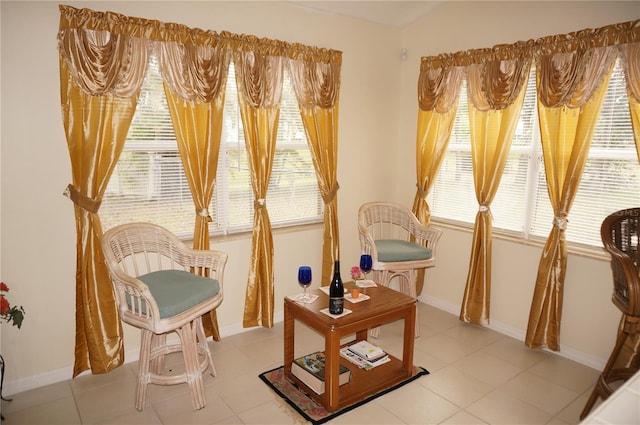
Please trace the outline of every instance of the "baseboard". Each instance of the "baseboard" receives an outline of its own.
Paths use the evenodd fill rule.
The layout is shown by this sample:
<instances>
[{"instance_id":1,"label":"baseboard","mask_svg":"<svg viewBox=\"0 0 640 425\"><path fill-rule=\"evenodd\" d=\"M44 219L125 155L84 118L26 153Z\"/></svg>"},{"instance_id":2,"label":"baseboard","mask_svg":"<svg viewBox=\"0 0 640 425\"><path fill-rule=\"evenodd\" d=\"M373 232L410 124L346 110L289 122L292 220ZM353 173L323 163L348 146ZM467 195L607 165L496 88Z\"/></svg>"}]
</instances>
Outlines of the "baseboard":
<instances>
[{"instance_id":1,"label":"baseboard","mask_svg":"<svg viewBox=\"0 0 640 425\"><path fill-rule=\"evenodd\" d=\"M2 390L2 395L8 397L26 391L71 379L73 375L73 366L69 366L24 378L4 382ZM222 338L250 331L256 328L244 328L241 322L219 328L220 334ZM139 348L125 351L125 364L137 361L139 357ZM278 323L284 321L283 312L274 313L274 323ZM176 334L168 335L168 342L173 343L178 343L178 338ZM84 371L77 376L81 376L91 374L91 371Z\"/></svg>"},{"instance_id":2,"label":"baseboard","mask_svg":"<svg viewBox=\"0 0 640 425\"><path fill-rule=\"evenodd\" d=\"M574 361L597 370L602 370L606 364L607 359L600 358L565 345L561 344L559 352L543 349L549 352ZM526 330L520 329L491 318L488 328L523 342L524 343L526 336ZM460 314L460 305L451 303L432 297L423 295L419 297L419 301L444 311L448 312L457 316Z\"/></svg>"}]
</instances>

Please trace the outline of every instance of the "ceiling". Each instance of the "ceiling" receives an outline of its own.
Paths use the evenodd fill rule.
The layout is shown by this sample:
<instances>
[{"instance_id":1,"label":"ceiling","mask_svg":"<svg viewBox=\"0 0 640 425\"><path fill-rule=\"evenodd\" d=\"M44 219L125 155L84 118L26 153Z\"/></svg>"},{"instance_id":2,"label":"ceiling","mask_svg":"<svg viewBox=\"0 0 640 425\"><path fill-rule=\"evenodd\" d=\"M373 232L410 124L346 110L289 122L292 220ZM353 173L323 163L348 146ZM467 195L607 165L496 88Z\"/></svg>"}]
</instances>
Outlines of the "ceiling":
<instances>
[{"instance_id":1,"label":"ceiling","mask_svg":"<svg viewBox=\"0 0 640 425\"><path fill-rule=\"evenodd\" d=\"M317 10L328 13L348 16L393 27L402 28L408 25L418 18L424 15L443 1L443 0L404 1L400 0L376 1L341 1L337 0L325 1L290 1L299 6Z\"/></svg>"}]
</instances>

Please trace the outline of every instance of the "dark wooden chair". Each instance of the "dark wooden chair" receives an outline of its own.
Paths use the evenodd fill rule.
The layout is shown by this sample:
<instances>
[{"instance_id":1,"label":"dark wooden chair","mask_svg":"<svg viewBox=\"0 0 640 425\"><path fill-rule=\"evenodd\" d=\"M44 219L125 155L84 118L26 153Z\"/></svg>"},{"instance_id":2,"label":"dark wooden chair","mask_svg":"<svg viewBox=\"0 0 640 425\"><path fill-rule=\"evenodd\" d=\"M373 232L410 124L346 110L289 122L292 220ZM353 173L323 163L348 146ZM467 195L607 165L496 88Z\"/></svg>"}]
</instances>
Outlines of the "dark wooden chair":
<instances>
[{"instance_id":1,"label":"dark wooden chair","mask_svg":"<svg viewBox=\"0 0 640 425\"><path fill-rule=\"evenodd\" d=\"M613 277L613 290L612 301L622 312L622 317L618 331L616 343L605 367L598 379L594 389L580 416L581 420L588 415L598 398L606 400L614 391L613 383L626 381L639 370L640 360L640 354L635 350L640 332L640 208L632 208L616 212L606 217L601 226L601 237L605 248L611 256L611 266Z\"/></svg>"}]
</instances>

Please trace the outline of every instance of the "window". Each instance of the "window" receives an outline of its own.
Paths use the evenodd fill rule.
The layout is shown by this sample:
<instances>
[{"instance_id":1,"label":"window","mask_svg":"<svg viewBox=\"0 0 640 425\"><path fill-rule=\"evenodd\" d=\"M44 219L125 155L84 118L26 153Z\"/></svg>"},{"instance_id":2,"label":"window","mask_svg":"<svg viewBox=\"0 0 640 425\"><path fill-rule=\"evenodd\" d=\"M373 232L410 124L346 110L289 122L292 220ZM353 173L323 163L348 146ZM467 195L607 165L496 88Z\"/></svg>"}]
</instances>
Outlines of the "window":
<instances>
[{"instance_id":1,"label":"window","mask_svg":"<svg viewBox=\"0 0 640 425\"><path fill-rule=\"evenodd\" d=\"M571 243L588 247L601 247L600 224L605 217L612 212L640 204L640 166L635 148L622 65L616 63L595 131L580 185L568 217L566 236ZM530 239L545 240L552 228L553 213L548 196L537 117L535 78L535 70L532 69L526 90L524 104L498 191L491 207L494 220L494 232ZM466 83L461 90L458 112L446 155L428 200L433 217L467 226L474 223L478 208L473 181L466 87Z\"/></svg>"},{"instance_id":2,"label":"window","mask_svg":"<svg viewBox=\"0 0 640 425\"><path fill-rule=\"evenodd\" d=\"M180 236L189 237L194 233L195 208L182 165L156 59L152 56L136 111L123 151L106 191L100 212L104 230L122 223L134 221L147 221L162 225ZM279 227L322 221L323 207L300 113L290 80L285 71L282 101L273 170L266 202L272 226ZM212 220L209 233L213 236L252 230L253 224L253 197L238 102L233 64L231 63L225 97L224 122L215 190L209 210Z\"/></svg>"}]
</instances>

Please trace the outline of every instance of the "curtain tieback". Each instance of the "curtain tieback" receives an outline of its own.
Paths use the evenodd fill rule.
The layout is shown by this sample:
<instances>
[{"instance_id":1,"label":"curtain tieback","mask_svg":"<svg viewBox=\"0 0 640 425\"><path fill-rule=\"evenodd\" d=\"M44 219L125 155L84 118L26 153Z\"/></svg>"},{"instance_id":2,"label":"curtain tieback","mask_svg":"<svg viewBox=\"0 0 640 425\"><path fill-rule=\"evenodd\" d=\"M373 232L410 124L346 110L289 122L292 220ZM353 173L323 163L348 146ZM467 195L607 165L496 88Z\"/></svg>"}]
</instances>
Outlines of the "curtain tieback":
<instances>
[{"instance_id":1,"label":"curtain tieback","mask_svg":"<svg viewBox=\"0 0 640 425\"><path fill-rule=\"evenodd\" d=\"M63 195L67 197L77 206L91 213L97 213L99 210L102 201L97 201L83 195L70 183L65 190Z\"/></svg>"},{"instance_id":2,"label":"curtain tieback","mask_svg":"<svg viewBox=\"0 0 640 425\"><path fill-rule=\"evenodd\" d=\"M484 213L484 212L488 212L489 211L489 207L488 207L484 205L480 205L479 208L479 212Z\"/></svg>"},{"instance_id":3,"label":"curtain tieback","mask_svg":"<svg viewBox=\"0 0 640 425\"><path fill-rule=\"evenodd\" d=\"M553 220L553 226L556 227L561 230L565 230L567 226L568 221L565 217L559 216L555 216Z\"/></svg>"},{"instance_id":4,"label":"curtain tieback","mask_svg":"<svg viewBox=\"0 0 640 425\"><path fill-rule=\"evenodd\" d=\"M264 198L259 198L254 201L254 209L264 208L266 202Z\"/></svg>"},{"instance_id":5,"label":"curtain tieback","mask_svg":"<svg viewBox=\"0 0 640 425\"><path fill-rule=\"evenodd\" d=\"M336 181L336 185L327 194L322 196L323 200L325 204L328 204L334 200L338 191L340 187L338 183Z\"/></svg>"},{"instance_id":6,"label":"curtain tieback","mask_svg":"<svg viewBox=\"0 0 640 425\"><path fill-rule=\"evenodd\" d=\"M197 216L206 218L207 223L208 222L211 222L212 220L208 211L208 209L204 208L196 208L196 212Z\"/></svg>"},{"instance_id":7,"label":"curtain tieback","mask_svg":"<svg viewBox=\"0 0 640 425\"><path fill-rule=\"evenodd\" d=\"M426 201L427 197L429 192L427 190L423 190L419 188L418 189L417 194L420 199L424 201Z\"/></svg>"}]
</instances>

